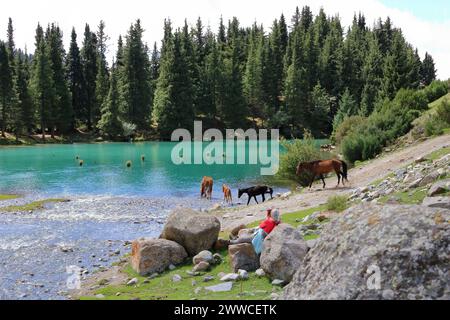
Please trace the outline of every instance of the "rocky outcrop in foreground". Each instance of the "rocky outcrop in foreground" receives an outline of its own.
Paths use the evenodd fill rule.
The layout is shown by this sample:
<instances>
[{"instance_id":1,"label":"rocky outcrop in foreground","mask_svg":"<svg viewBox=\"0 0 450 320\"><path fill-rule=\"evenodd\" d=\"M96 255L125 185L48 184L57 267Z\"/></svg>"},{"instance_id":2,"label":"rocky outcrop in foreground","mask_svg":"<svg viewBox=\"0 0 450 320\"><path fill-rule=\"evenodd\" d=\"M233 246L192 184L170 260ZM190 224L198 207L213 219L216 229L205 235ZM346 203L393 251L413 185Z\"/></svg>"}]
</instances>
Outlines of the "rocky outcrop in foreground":
<instances>
[{"instance_id":1,"label":"rocky outcrop in foreground","mask_svg":"<svg viewBox=\"0 0 450 320\"><path fill-rule=\"evenodd\" d=\"M260 260L262 269L273 279L279 279L290 283L294 274L299 268L308 251L308 247L301 233L293 227L287 224L281 224L275 228L272 233L268 235L264 241L264 248L262 252Z\"/></svg>"},{"instance_id":2,"label":"rocky outcrop in foreground","mask_svg":"<svg viewBox=\"0 0 450 320\"><path fill-rule=\"evenodd\" d=\"M131 264L134 270L141 275L145 275L163 271L173 264L181 264L187 256L185 249L180 245L172 241L161 239L137 239L132 244L132 251Z\"/></svg>"},{"instance_id":3,"label":"rocky outcrop in foreground","mask_svg":"<svg viewBox=\"0 0 450 320\"><path fill-rule=\"evenodd\" d=\"M214 216L203 214L188 208L177 208L170 214L160 237L161 238L174 241L183 246L191 257L204 250L208 250L213 247L218 238L220 230L220 221Z\"/></svg>"},{"instance_id":4,"label":"rocky outcrop in foreground","mask_svg":"<svg viewBox=\"0 0 450 320\"><path fill-rule=\"evenodd\" d=\"M285 289L281 299L445 299L450 299L449 260L450 232L450 210L420 206L412 206L363 204L349 209L337 218L332 220L324 229L318 242L307 254L304 262L294 276L292 281Z\"/></svg>"}]
</instances>

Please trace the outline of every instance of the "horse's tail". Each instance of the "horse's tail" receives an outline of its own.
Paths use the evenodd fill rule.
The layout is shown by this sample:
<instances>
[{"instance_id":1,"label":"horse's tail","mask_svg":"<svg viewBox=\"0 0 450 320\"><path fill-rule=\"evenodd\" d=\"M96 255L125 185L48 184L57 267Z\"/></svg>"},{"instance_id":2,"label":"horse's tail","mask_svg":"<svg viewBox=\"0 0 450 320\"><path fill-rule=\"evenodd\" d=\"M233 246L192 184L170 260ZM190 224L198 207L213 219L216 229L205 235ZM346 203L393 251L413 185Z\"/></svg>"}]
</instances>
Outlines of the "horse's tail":
<instances>
[{"instance_id":1,"label":"horse's tail","mask_svg":"<svg viewBox=\"0 0 450 320\"><path fill-rule=\"evenodd\" d=\"M341 161L342 165L343 172L343 176L348 183L348 179L347 175L348 171L348 166L346 162L345 161Z\"/></svg>"}]
</instances>

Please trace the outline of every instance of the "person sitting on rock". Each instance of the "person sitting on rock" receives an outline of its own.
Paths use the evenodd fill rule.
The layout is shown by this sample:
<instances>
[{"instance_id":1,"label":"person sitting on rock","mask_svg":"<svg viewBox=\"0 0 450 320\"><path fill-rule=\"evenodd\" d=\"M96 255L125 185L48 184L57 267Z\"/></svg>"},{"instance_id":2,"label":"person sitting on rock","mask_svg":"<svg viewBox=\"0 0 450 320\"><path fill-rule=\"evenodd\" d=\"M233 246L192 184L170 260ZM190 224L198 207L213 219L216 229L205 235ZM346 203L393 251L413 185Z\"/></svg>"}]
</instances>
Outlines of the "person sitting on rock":
<instances>
[{"instance_id":1,"label":"person sitting on rock","mask_svg":"<svg viewBox=\"0 0 450 320\"><path fill-rule=\"evenodd\" d=\"M266 218L260 225L253 238L252 243L256 253L259 255L261 254L263 247L263 243L266 236L270 234L277 225L281 222L280 218L280 214L277 209L273 210L272 209L268 209L266 214Z\"/></svg>"},{"instance_id":2,"label":"person sitting on rock","mask_svg":"<svg viewBox=\"0 0 450 320\"><path fill-rule=\"evenodd\" d=\"M252 232L251 236L241 236L238 238L229 242L232 246L233 244L248 243L252 243L256 253L259 255L262 251L262 245L265 237L272 232L275 227L280 223L280 214L277 209L273 210L268 208L266 215L266 219L256 228ZM253 229L249 229L250 231Z\"/></svg>"}]
</instances>

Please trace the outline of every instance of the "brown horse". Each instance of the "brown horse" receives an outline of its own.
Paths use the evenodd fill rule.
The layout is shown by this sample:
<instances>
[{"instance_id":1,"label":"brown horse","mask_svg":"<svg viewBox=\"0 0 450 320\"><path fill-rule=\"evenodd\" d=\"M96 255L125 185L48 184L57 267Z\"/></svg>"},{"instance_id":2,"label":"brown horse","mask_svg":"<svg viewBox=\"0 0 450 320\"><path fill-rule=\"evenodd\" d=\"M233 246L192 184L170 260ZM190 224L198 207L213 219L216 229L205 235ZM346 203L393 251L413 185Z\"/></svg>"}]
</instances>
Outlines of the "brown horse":
<instances>
[{"instance_id":1,"label":"brown horse","mask_svg":"<svg viewBox=\"0 0 450 320\"><path fill-rule=\"evenodd\" d=\"M201 187L201 196L202 198L205 197L209 200L210 200L212 196L213 186L213 178L211 177L204 176L202 180Z\"/></svg>"},{"instance_id":2,"label":"brown horse","mask_svg":"<svg viewBox=\"0 0 450 320\"><path fill-rule=\"evenodd\" d=\"M312 179L309 188L311 188L314 181L317 176L320 177L323 183L323 188L327 187L326 186L324 175L333 171L335 171L338 177L338 182L337 186L339 186L342 177L342 183L345 187L345 181L349 182L347 177L348 165L343 161L334 159L332 160L322 160L304 163L299 163L297 167L296 174L299 175L303 172L310 172L312 175Z\"/></svg>"},{"instance_id":3,"label":"brown horse","mask_svg":"<svg viewBox=\"0 0 450 320\"><path fill-rule=\"evenodd\" d=\"M223 184L222 189L224 196L224 201L227 203L232 203L232 194L230 189L227 185Z\"/></svg>"}]
</instances>

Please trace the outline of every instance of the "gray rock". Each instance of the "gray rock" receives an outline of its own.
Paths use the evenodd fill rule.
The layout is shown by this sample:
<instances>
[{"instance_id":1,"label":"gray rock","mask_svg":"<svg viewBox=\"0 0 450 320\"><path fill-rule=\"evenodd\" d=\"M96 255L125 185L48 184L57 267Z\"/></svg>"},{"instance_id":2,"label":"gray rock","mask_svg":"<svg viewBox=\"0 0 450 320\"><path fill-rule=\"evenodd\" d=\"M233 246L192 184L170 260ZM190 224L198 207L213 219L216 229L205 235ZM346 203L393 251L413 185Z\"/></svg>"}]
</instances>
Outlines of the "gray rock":
<instances>
[{"instance_id":1,"label":"gray rock","mask_svg":"<svg viewBox=\"0 0 450 320\"><path fill-rule=\"evenodd\" d=\"M285 283L285 281L280 279L274 279L271 284L274 286L283 286Z\"/></svg>"},{"instance_id":2,"label":"gray rock","mask_svg":"<svg viewBox=\"0 0 450 320\"><path fill-rule=\"evenodd\" d=\"M207 291L214 292L227 292L232 290L233 284L232 282L226 282L216 285L203 288Z\"/></svg>"},{"instance_id":3,"label":"gray rock","mask_svg":"<svg viewBox=\"0 0 450 320\"><path fill-rule=\"evenodd\" d=\"M172 271L176 269L176 266L172 264L170 264L168 268L169 268L170 271Z\"/></svg>"},{"instance_id":4,"label":"gray rock","mask_svg":"<svg viewBox=\"0 0 450 320\"><path fill-rule=\"evenodd\" d=\"M206 282L212 281L216 278L212 277L214 276L208 275L204 277L203 276L203 281Z\"/></svg>"},{"instance_id":5,"label":"gray rock","mask_svg":"<svg viewBox=\"0 0 450 320\"><path fill-rule=\"evenodd\" d=\"M317 244L318 240L316 239L310 239L312 240L308 240L307 239L306 244L309 249L311 249Z\"/></svg>"},{"instance_id":6,"label":"gray rock","mask_svg":"<svg viewBox=\"0 0 450 320\"><path fill-rule=\"evenodd\" d=\"M132 286L137 284L138 283L138 279L136 278L132 278L134 279L129 280L127 283L128 286Z\"/></svg>"},{"instance_id":7,"label":"gray rock","mask_svg":"<svg viewBox=\"0 0 450 320\"><path fill-rule=\"evenodd\" d=\"M193 272L202 272L208 270L210 268L210 264L208 262L202 261L201 261L193 267Z\"/></svg>"},{"instance_id":8,"label":"gray rock","mask_svg":"<svg viewBox=\"0 0 450 320\"><path fill-rule=\"evenodd\" d=\"M145 275L164 271L172 264L181 264L187 256L185 249L180 245L175 242L163 239L139 239L134 241L132 245L131 264L134 270L141 275Z\"/></svg>"},{"instance_id":9,"label":"gray rock","mask_svg":"<svg viewBox=\"0 0 450 320\"><path fill-rule=\"evenodd\" d=\"M220 281L225 281L223 282L231 281L235 281L239 279L239 274L235 273L230 273L228 274L227 274L220 278Z\"/></svg>"},{"instance_id":10,"label":"gray rock","mask_svg":"<svg viewBox=\"0 0 450 320\"><path fill-rule=\"evenodd\" d=\"M257 270L256 270L255 274L259 277L264 277L266 275L264 270L261 268Z\"/></svg>"},{"instance_id":11,"label":"gray rock","mask_svg":"<svg viewBox=\"0 0 450 320\"><path fill-rule=\"evenodd\" d=\"M422 204L427 207L434 208L439 208L450 209L450 197L426 197L423 202Z\"/></svg>"},{"instance_id":12,"label":"gray rock","mask_svg":"<svg viewBox=\"0 0 450 320\"><path fill-rule=\"evenodd\" d=\"M203 250L195 256L193 258L193 264L196 265L200 263L201 262L206 262L209 264L213 263L213 255L210 251L206 250Z\"/></svg>"},{"instance_id":13,"label":"gray rock","mask_svg":"<svg viewBox=\"0 0 450 320\"><path fill-rule=\"evenodd\" d=\"M217 241L220 230L220 223L217 217L203 214L187 208L177 208L169 215L160 238L174 241L183 246L189 255L193 256L204 250L208 250L212 248L215 242Z\"/></svg>"},{"instance_id":14,"label":"gray rock","mask_svg":"<svg viewBox=\"0 0 450 320\"><path fill-rule=\"evenodd\" d=\"M183 279L182 278L180 275L176 274L172 277L172 281L175 282L179 282Z\"/></svg>"},{"instance_id":15,"label":"gray rock","mask_svg":"<svg viewBox=\"0 0 450 320\"><path fill-rule=\"evenodd\" d=\"M301 265L304 258L308 251L307 245L303 238L302 234L288 224L280 224L264 239L264 248L260 257L261 268L273 279L280 279L286 282L290 282L294 274Z\"/></svg>"},{"instance_id":16,"label":"gray rock","mask_svg":"<svg viewBox=\"0 0 450 320\"><path fill-rule=\"evenodd\" d=\"M435 172L432 172L427 175L420 181L419 186L420 187L425 186L436 181L439 177L440 176L438 172L434 171Z\"/></svg>"},{"instance_id":17,"label":"gray rock","mask_svg":"<svg viewBox=\"0 0 450 320\"><path fill-rule=\"evenodd\" d=\"M428 191L427 195L430 197L431 197L445 193L449 192L450 190L450 179L446 179L446 180L439 181L433 184Z\"/></svg>"},{"instance_id":18,"label":"gray rock","mask_svg":"<svg viewBox=\"0 0 450 320\"><path fill-rule=\"evenodd\" d=\"M241 270L238 270L239 279L242 280L247 280L249 277L248 272L245 270L239 269Z\"/></svg>"},{"instance_id":19,"label":"gray rock","mask_svg":"<svg viewBox=\"0 0 450 320\"><path fill-rule=\"evenodd\" d=\"M396 205L382 206L362 204L349 209L326 225L316 246L308 252L304 262L289 285L285 288L281 299L320 299L367 300L388 298L397 300L410 299L450 299L450 286L448 280L448 248L450 244L450 226L447 222L450 218L450 210L429 208L422 206L404 206ZM380 281L378 287L377 277Z\"/></svg>"},{"instance_id":20,"label":"gray rock","mask_svg":"<svg viewBox=\"0 0 450 320\"><path fill-rule=\"evenodd\" d=\"M240 269L248 271L253 271L259 268L260 264L259 263L259 258L254 249L252 243L240 243L242 244L230 245L228 251L230 259L231 266L236 273Z\"/></svg>"}]
</instances>

